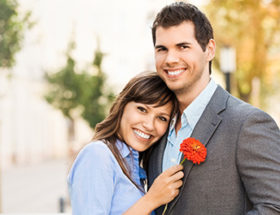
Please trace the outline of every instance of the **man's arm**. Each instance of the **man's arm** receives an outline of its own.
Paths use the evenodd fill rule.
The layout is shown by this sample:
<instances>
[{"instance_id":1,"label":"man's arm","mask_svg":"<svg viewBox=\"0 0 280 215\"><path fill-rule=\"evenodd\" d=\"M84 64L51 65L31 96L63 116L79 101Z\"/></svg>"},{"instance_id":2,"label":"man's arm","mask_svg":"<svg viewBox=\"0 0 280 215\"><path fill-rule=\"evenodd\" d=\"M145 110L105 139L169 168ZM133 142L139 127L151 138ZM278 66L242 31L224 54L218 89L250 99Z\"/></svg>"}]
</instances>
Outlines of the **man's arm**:
<instances>
[{"instance_id":1,"label":"man's arm","mask_svg":"<svg viewBox=\"0 0 280 215\"><path fill-rule=\"evenodd\" d=\"M236 153L237 159L237 165L239 173L249 199L252 202L253 206L252 210L248 211L247 215L280 215L280 135L279 128L271 117L267 114L259 110L255 109L244 122L240 132Z\"/></svg>"}]
</instances>

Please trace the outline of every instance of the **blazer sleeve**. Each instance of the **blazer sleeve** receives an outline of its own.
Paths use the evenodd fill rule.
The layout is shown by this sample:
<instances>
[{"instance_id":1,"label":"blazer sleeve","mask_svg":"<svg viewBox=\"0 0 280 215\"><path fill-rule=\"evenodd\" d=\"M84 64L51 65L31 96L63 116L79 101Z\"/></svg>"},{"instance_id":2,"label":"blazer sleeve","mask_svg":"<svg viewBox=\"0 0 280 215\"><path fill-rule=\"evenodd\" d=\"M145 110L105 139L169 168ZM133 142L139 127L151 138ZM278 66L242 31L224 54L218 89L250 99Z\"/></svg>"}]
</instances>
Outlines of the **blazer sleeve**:
<instances>
[{"instance_id":1,"label":"blazer sleeve","mask_svg":"<svg viewBox=\"0 0 280 215\"><path fill-rule=\"evenodd\" d=\"M280 215L280 135L279 128L271 117L267 114L259 110L255 109L244 122L241 128L236 151L237 159L237 165L240 176L243 183L249 199L252 202L253 206L252 210L248 211L246 215Z\"/></svg>"},{"instance_id":2,"label":"blazer sleeve","mask_svg":"<svg viewBox=\"0 0 280 215\"><path fill-rule=\"evenodd\" d=\"M111 153L105 144L93 143L88 145L80 152L73 165L68 178L69 193L71 198L72 212L73 215L105 215L110 213L111 203L113 195L114 187L114 171L113 163L111 157Z\"/></svg>"}]
</instances>

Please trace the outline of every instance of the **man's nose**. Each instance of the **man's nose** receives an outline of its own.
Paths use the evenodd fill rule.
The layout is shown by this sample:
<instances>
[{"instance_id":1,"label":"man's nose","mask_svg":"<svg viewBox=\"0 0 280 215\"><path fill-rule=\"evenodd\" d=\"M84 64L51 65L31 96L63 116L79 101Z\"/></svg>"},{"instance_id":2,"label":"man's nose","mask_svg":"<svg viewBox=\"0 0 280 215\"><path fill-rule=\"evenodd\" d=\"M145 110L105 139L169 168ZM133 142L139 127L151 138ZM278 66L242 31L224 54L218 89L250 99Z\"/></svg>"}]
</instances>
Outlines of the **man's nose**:
<instances>
[{"instance_id":1,"label":"man's nose","mask_svg":"<svg viewBox=\"0 0 280 215\"><path fill-rule=\"evenodd\" d=\"M166 57L166 63L171 65L174 64L178 63L179 61L179 57L177 53L175 52L177 51L169 50Z\"/></svg>"}]
</instances>

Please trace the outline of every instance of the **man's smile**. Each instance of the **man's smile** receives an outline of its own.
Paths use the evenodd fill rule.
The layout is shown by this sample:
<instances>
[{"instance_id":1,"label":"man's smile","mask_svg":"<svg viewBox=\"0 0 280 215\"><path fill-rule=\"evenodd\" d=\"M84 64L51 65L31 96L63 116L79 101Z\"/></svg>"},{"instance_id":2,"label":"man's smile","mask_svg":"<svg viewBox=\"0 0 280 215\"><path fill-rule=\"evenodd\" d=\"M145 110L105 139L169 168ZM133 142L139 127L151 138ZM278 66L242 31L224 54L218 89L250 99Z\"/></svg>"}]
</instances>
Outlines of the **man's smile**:
<instances>
[{"instance_id":1,"label":"man's smile","mask_svg":"<svg viewBox=\"0 0 280 215\"><path fill-rule=\"evenodd\" d=\"M164 69L165 73L167 73L168 77L171 78L175 78L179 76L184 72L187 70L184 68L174 69L170 69L170 68L168 69Z\"/></svg>"}]
</instances>

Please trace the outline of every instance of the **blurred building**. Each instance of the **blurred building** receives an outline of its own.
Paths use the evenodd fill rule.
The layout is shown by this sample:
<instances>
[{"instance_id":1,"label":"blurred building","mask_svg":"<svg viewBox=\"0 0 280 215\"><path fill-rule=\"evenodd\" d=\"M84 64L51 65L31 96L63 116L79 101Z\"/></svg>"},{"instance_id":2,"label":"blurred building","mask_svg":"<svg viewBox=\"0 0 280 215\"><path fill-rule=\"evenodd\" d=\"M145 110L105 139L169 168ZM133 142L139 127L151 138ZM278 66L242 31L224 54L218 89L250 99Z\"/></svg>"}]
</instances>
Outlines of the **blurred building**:
<instances>
[{"instance_id":1,"label":"blurred building","mask_svg":"<svg viewBox=\"0 0 280 215\"><path fill-rule=\"evenodd\" d=\"M37 162L46 159L62 158L68 156L68 150L69 142L67 138L67 121L59 111L54 109L43 100L44 90L44 83L30 78L16 76L9 79L1 73L0 80L1 85L0 98L0 134L1 164L4 169L12 164ZM80 121L76 126L78 130L82 126L84 132L78 131L75 141L81 142L88 141L91 131L83 121Z\"/></svg>"}]
</instances>

